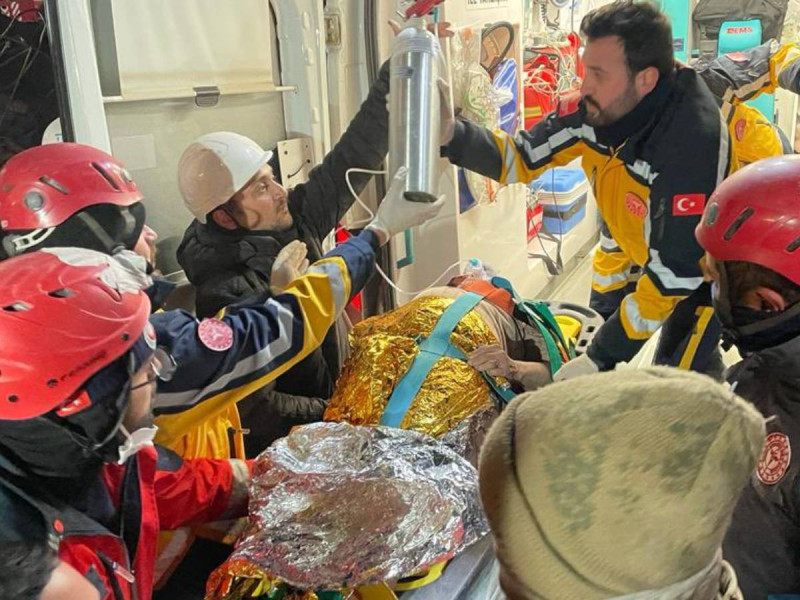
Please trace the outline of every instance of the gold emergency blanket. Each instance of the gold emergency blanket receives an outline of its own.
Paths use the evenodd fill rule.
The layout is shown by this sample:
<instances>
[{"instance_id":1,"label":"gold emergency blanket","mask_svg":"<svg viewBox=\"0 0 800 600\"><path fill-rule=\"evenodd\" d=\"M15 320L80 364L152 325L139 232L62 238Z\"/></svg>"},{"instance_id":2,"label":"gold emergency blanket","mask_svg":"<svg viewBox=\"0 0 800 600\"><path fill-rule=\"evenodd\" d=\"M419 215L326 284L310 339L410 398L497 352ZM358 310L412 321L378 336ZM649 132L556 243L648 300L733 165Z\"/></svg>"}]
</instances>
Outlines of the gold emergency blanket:
<instances>
[{"instance_id":1,"label":"gold emergency blanket","mask_svg":"<svg viewBox=\"0 0 800 600\"><path fill-rule=\"evenodd\" d=\"M327 421L347 422L358 425L373 425L378 424L395 386L406 373L419 351L416 339L429 336L445 309L452 303L454 299L431 296L418 298L388 313L367 319L354 327L350 336L351 354L345 364L324 416ZM490 388L480 374L461 360L443 356L435 363L411 405L402 423L401 428L416 430L438 438L490 401ZM451 335L451 343L467 355L481 345L497 344L498 340L484 320L476 311L472 309L458 324Z\"/></svg>"}]
</instances>

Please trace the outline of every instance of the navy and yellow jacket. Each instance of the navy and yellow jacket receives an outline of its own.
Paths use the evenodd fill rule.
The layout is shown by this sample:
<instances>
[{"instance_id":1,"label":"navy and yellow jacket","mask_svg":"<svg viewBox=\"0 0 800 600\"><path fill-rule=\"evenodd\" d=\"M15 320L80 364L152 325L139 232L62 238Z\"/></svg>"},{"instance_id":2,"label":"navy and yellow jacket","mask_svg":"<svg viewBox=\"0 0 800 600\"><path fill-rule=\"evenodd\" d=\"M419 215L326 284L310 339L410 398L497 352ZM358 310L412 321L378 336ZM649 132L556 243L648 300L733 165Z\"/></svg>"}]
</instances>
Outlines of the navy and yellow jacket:
<instances>
[{"instance_id":1,"label":"navy and yellow jacket","mask_svg":"<svg viewBox=\"0 0 800 600\"><path fill-rule=\"evenodd\" d=\"M611 126L593 129L583 118L584 111L577 102L562 102L558 110L532 129L513 137L501 131L492 132L462 120L457 123L454 138L442 152L454 163L504 183L530 182L551 166L564 165L580 157L610 236L595 253L593 291L600 293L618 292L628 284L628 272L634 264L644 269L634 292L625 296L620 307L601 328L587 353L602 369L610 369L618 362L630 360L669 316L678 302L693 292L703 281L701 263L704 253L695 240L694 231L708 196L736 165L729 148L728 131L713 96L693 69L678 68L639 103L636 109Z\"/></svg>"},{"instance_id":2,"label":"navy and yellow jacket","mask_svg":"<svg viewBox=\"0 0 800 600\"><path fill-rule=\"evenodd\" d=\"M763 158L784 154L786 150L774 126L756 109L744 103L763 93L774 93L778 87L800 94L800 48L794 44L780 44L773 39L748 51L727 54L705 63L698 63L694 67L716 97L724 119L728 125L734 153L742 166Z\"/></svg>"},{"instance_id":3,"label":"navy and yellow jacket","mask_svg":"<svg viewBox=\"0 0 800 600\"><path fill-rule=\"evenodd\" d=\"M203 323L184 310L155 313L150 319L156 329L158 345L168 351L175 360L178 368L170 382L159 382L154 407L159 429L157 441L185 457L227 458L230 454L228 430L240 428L234 403L272 381L301 360L321 344L328 330L354 294L361 289L372 272L378 241L372 232L365 231L328 253L325 258L316 262L281 295L268 298L255 298L230 307L217 316L213 329L222 334L219 343L209 345L226 349L214 350L199 338ZM237 443L237 454L243 457L243 447Z\"/></svg>"}]
</instances>

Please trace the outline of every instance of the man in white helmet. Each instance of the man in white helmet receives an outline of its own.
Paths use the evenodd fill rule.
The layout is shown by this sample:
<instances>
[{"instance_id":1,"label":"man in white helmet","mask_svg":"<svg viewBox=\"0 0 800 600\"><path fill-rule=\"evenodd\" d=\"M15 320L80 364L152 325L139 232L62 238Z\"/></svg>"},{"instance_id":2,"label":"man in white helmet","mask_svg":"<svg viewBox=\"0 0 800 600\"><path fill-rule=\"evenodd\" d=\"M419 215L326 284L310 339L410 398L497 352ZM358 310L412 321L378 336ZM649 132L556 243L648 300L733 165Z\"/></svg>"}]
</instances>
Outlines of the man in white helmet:
<instances>
[{"instance_id":1,"label":"man in white helmet","mask_svg":"<svg viewBox=\"0 0 800 600\"><path fill-rule=\"evenodd\" d=\"M184 151L178 166L179 186L186 206L196 218L187 229L177 253L178 261L197 290L196 307L199 318L212 316L228 305L254 295L271 294L282 286L282 273L273 269L278 252L291 241L300 240L305 243L310 263L323 258L322 241L335 227L355 200L346 185L345 172L352 167L379 169L388 149L388 115L385 104L389 85L389 71L386 63L355 117L330 153L311 172L307 182L289 190L282 186L276 156L245 136L231 132L216 132L201 136ZM327 399L331 395L340 364L341 345L347 342L342 323L328 333L320 348L276 382L267 403L257 402L261 425L249 422L244 425L252 430L271 429L250 437L251 443L262 437L261 444L285 434L292 425L321 417ZM369 181L370 175L356 173L350 178L355 192L360 193ZM283 415L306 413L307 419L286 419ZM243 417L248 422L247 401L242 407Z\"/></svg>"}]
</instances>

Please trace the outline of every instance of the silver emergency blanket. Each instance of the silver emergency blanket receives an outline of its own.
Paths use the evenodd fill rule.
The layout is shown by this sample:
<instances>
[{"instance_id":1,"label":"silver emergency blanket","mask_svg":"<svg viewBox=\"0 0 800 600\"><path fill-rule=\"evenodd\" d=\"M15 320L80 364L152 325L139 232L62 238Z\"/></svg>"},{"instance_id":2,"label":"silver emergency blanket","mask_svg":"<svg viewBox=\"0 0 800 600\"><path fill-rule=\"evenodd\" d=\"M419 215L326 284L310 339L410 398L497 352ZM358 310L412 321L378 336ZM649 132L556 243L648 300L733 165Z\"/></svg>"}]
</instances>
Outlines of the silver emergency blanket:
<instances>
[{"instance_id":1,"label":"silver emergency blanket","mask_svg":"<svg viewBox=\"0 0 800 600\"><path fill-rule=\"evenodd\" d=\"M481 446L491 426L500 413L499 409L494 404L487 404L463 420L441 438L441 442L466 459L477 468Z\"/></svg>"},{"instance_id":2,"label":"silver emergency blanket","mask_svg":"<svg viewBox=\"0 0 800 600\"><path fill-rule=\"evenodd\" d=\"M450 558L488 533L488 525L479 502L477 470L452 450L427 435L413 431L382 427L361 427L343 423L315 423L295 430L288 437L277 441L256 459L251 485L250 526L230 560L243 560L300 589L347 589L369 583L388 581L415 573Z\"/></svg>"}]
</instances>

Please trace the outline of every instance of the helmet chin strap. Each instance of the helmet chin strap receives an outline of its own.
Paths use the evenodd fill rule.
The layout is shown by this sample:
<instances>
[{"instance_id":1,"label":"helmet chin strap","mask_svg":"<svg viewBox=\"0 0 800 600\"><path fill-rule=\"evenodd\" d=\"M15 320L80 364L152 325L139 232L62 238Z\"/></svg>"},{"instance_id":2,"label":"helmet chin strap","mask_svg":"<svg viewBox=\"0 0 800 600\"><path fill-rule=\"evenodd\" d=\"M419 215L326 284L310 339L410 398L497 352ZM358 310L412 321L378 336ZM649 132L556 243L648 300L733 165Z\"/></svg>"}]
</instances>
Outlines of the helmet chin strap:
<instances>
[{"instance_id":1,"label":"helmet chin strap","mask_svg":"<svg viewBox=\"0 0 800 600\"><path fill-rule=\"evenodd\" d=\"M76 216L99 241L109 254L113 253L114 249L120 244L111 237L95 218L85 212L76 213Z\"/></svg>"},{"instance_id":2,"label":"helmet chin strap","mask_svg":"<svg viewBox=\"0 0 800 600\"><path fill-rule=\"evenodd\" d=\"M83 450L88 455L93 456L105 462L113 462L117 460L117 446L126 442L124 436L120 433L126 410L120 410L115 423L101 440L97 441L86 431L79 433L75 431L70 427L64 427L64 429L69 435ZM122 400L123 397L127 398L130 391L130 382L122 389L115 402L116 406L124 405L127 409L127 403Z\"/></svg>"},{"instance_id":3,"label":"helmet chin strap","mask_svg":"<svg viewBox=\"0 0 800 600\"><path fill-rule=\"evenodd\" d=\"M716 298L712 298L713 304L718 317L725 328L733 329L735 326L733 320L730 299L730 287L726 267L723 261L716 264L719 276L717 285L718 293ZM712 285L712 295L714 289Z\"/></svg>"}]
</instances>

